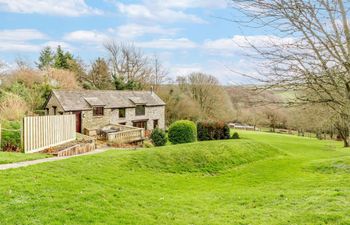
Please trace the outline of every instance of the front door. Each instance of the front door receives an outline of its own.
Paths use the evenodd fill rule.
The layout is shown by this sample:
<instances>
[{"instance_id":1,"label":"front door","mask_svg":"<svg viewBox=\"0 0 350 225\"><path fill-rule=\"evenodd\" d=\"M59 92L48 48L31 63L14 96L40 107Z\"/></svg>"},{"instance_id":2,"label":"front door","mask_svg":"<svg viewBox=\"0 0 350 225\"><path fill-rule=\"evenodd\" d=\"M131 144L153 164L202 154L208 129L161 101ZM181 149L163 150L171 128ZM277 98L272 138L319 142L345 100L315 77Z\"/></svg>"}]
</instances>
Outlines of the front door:
<instances>
[{"instance_id":1,"label":"front door","mask_svg":"<svg viewBox=\"0 0 350 225\"><path fill-rule=\"evenodd\" d=\"M77 112L73 112L76 116L76 132L81 133L81 128L82 112L80 111L75 111Z\"/></svg>"}]
</instances>

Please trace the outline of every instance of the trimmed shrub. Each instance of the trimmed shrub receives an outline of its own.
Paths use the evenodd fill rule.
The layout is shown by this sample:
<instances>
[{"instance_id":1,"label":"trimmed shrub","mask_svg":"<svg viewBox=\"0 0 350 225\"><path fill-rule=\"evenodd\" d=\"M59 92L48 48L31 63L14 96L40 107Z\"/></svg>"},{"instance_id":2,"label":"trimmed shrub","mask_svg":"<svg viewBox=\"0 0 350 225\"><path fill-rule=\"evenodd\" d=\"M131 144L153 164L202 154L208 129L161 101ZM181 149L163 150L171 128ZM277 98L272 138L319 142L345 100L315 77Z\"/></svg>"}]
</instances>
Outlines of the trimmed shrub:
<instances>
[{"instance_id":1,"label":"trimmed shrub","mask_svg":"<svg viewBox=\"0 0 350 225\"><path fill-rule=\"evenodd\" d=\"M17 121L7 121L2 124L1 142L1 147L2 151L10 151L14 152L22 150L21 149L21 134L20 130L21 126L21 123Z\"/></svg>"},{"instance_id":2,"label":"trimmed shrub","mask_svg":"<svg viewBox=\"0 0 350 225\"><path fill-rule=\"evenodd\" d=\"M226 139L230 139L230 130L227 124L226 124L222 122L211 121L207 122L198 122L197 124L198 138L199 141L214 140Z\"/></svg>"},{"instance_id":3,"label":"trimmed shrub","mask_svg":"<svg viewBox=\"0 0 350 225\"><path fill-rule=\"evenodd\" d=\"M168 135L169 139L172 144L175 144L188 143L196 141L197 133L196 125L192 121L184 120L180 120L171 124L169 128Z\"/></svg>"},{"instance_id":4,"label":"trimmed shrub","mask_svg":"<svg viewBox=\"0 0 350 225\"><path fill-rule=\"evenodd\" d=\"M164 131L158 128L157 128L153 130L150 136L150 140L151 139L153 144L155 145L153 146L162 146L166 145L167 139L166 135Z\"/></svg>"},{"instance_id":5,"label":"trimmed shrub","mask_svg":"<svg viewBox=\"0 0 350 225\"><path fill-rule=\"evenodd\" d=\"M230 129L228 125L229 124L225 124L223 128L224 135L224 139L230 139L231 137L230 133Z\"/></svg>"},{"instance_id":6,"label":"trimmed shrub","mask_svg":"<svg viewBox=\"0 0 350 225\"><path fill-rule=\"evenodd\" d=\"M240 139L239 134L236 132L234 132L233 136L232 134L232 139Z\"/></svg>"}]
</instances>

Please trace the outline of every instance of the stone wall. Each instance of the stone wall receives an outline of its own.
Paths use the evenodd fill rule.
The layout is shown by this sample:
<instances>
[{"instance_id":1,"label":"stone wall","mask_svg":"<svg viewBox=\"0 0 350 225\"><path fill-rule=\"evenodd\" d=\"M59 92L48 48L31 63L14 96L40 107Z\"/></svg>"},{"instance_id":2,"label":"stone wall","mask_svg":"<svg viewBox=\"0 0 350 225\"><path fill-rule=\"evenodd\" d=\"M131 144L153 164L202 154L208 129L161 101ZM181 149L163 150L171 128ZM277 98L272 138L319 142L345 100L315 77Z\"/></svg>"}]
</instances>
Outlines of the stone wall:
<instances>
[{"instance_id":1,"label":"stone wall","mask_svg":"<svg viewBox=\"0 0 350 225\"><path fill-rule=\"evenodd\" d=\"M156 106L154 107L146 107L145 115L141 116L135 116L135 108L126 108L126 114L125 118L119 118L119 109L104 109L104 116L93 116L92 110L83 112L82 125L83 128L96 129L100 128L109 124L124 124L131 126L133 125L133 121L143 120L147 121L147 126L148 130L152 130L154 126L154 120L158 120L158 125L160 129L165 129L165 106Z\"/></svg>"},{"instance_id":2,"label":"stone wall","mask_svg":"<svg viewBox=\"0 0 350 225\"><path fill-rule=\"evenodd\" d=\"M82 112L82 128L94 129L98 129L109 124L110 124L111 110L112 109L104 109L104 115L102 116L93 116L93 111L91 110Z\"/></svg>"},{"instance_id":3,"label":"stone wall","mask_svg":"<svg viewBox=\"0 0 350 225\"><path fill-rule=\"evenodd\" d=\"M96 145L94 141L90 143L81 143L58 152L54 154L55 156L59 157L70 156L87 153L95 150L96 149Z\"/></svg>"},{"instance_id":4,"label":"stone wall","mask_svg":"<svg viewBox=\"0 0 350 225\"><path fill-rule=\"evenodd\" d=\"M53 107L55 106L57 107L56 110L57 115L64 112L64 110L61 106L61 105L55 95L52 95L46 107L49 109L48 113L45 114L50 115L54 115L54 111Z\"/></svg>"}]
</instances>

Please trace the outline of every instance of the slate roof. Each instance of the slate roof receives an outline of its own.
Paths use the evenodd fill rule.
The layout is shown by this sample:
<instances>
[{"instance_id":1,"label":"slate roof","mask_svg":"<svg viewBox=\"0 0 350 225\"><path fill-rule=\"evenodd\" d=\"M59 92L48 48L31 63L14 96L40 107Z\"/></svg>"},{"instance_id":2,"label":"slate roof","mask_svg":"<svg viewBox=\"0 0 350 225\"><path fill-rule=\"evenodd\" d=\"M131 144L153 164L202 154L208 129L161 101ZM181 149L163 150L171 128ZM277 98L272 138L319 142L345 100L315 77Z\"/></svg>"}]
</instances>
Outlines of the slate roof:
<instances>
[{"instance_id":1,"label":"slate roof","mask_svg":"<svg viewBox=\"0 0 350 225\"><path fill-rule=\"evenodd\" d=\"M87 103L91 106L105 106L106 104L98 98L96 97L91 97L87 98L84 98Z\"/></svg>"},{"instance_id":2,"label":"slate roof","mask_svg":"<svg viewBox=\"0 0 350 225\"><path fill-rule=\"evenodd\" d=\"M148 91L127 91L105 90L53 90L52 95L56 96L59 102L65 111L71 111L88 110L92 109L92 106L103 106L106 108L125 108L134 107L138 104L144 104L147 106L164 106L165 104L154 92Z\"/></svg>"}]
</instances>

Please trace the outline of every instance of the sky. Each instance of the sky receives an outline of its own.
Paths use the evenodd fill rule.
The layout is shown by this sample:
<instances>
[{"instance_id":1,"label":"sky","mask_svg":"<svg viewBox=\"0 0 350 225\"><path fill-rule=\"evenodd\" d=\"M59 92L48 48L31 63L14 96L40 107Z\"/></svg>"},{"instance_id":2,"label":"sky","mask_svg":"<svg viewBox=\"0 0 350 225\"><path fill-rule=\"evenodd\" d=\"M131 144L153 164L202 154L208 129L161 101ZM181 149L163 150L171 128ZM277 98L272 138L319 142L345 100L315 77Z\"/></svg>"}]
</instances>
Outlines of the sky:
<instances>
[{"instance_id":1,"label":"sky","mask_svg":"<svg viewBox=\"0 0 350 225\"><path fill-rule=\"evenodd\" d=\"M173 79L181 75L186 75L192 72L203 72L214 75L223 84L245 84L248 80L237 73L254 73L254 62L245 56L246 49L242 48L248 39L256 43L263 43L267 36L258 30L240 26L236 23L226 20L239 18L243 16L233 8L228 0L87 0L0 0L0 60L11 68L17 58L32 63L36 61L43 47L48 46L55 48L60 45L88 64L98 57L108 57L103 44L110 40L114 40L118 42L131 42L149 56L156 54L169 72L169 76Z\"/></svg>"}]
</instances>

